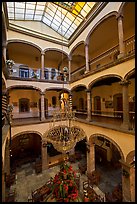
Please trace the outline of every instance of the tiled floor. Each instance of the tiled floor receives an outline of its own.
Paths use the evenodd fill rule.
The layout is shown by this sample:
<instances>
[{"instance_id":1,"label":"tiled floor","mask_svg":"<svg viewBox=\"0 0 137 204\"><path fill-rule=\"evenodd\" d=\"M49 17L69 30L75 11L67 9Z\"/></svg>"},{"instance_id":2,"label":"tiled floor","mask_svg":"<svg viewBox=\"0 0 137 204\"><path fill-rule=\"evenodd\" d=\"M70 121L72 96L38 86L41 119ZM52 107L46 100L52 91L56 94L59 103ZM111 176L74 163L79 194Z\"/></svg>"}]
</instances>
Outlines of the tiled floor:
<instances>
[{"instance_id":1,"label":"tiled floor","mask_svg":"<svg viewBox=\"0 0 137 204\"><path fill-rule=\"evenodd\" d=\"M16 172L16 182L10 188L11 191L15 189L16 195L16 202L28 202L28 197L32 196L31 195L31 192L45 184L45 182L49 180L51 178L49 177L54 177L54 176L59 170L59 165L58 165L46 170L39 174L36 174L34 168L33 169L34 163L27 163L29 164L22 165L20 169L19 167ZM100 165L95 167L101 172L101 180L98 186L94 186L94 188L97 193L102 195L102 193L106 192L110 192L113 190L114 186L121 182L121 173L120 169L118 170L114 170L114 169L110 171L110 170ZM83 181L87 180L87 176L85 175L81 175L80 180L80 191L82 192L83 185ZM72 165L74 170L78 170L78 162L70 164Z\"/></svg>"}]
</instances>

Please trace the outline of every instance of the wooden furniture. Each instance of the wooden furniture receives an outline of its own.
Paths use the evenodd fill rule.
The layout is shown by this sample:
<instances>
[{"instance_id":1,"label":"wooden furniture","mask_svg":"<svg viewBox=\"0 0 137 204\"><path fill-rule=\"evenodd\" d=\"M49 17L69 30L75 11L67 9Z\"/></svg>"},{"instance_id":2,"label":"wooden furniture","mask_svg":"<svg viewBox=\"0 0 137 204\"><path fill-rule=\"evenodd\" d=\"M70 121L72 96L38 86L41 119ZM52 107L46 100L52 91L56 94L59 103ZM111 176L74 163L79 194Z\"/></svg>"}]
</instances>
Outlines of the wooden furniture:
<instances>
[{"instance_id":1,"label":"wooden furniture","mask_svg":"<svg viewBox=\"0 0 137 204\"><path fill-rule=\"evenodd\" d=\"M15 202L15 189L13 192L9 192L7 196L5 198L5 202Z\"/></svg>"},{"instance_id":2,"label":"wooden furniture","mask_svg":"<svg viewBox=\"0 0 137 204\"><path fill-rule=\"evenodd\" d=\"M47 196L51 193L51 182L49 181L41 187L32 192L32 201L35 202L41 202L45 200Z\"/></svg>"},{"instance_id":3,"label":"wooden furniture","mask_svg":"<svg viewBox=\"0 0 137 204\"><path fill-rule=\"evenodd\" d=\"M94 187L90 186L89 181L84 181L83 183L83 187L84 201L86 199L85 203L86 202L104 202L104 198L99 195L97 195L97 194L93 188Z\"/></svg>"},{"instance_id":4,"label":"wooden furniture","mask_svg":"<svg viewBox=\"0 0 137 204\"><path fill-rule=\"evenodd\" d=\"M100 173L97 171L93 171L92 173L88 173L87 175L90 185L98 185L98 184L100 180Z\"/></svg>"}]
</instances>

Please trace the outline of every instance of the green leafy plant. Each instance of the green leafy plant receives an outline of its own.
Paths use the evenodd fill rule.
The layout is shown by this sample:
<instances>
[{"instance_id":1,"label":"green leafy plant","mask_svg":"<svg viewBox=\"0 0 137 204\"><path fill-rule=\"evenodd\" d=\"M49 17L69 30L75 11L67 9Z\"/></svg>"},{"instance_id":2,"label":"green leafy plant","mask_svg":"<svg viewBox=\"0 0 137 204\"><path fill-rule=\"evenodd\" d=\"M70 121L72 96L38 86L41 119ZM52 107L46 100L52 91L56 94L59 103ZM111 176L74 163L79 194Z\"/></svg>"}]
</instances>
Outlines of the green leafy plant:
<instances>
[{"instance_id":1,"label":"green leafy plant","mask_svg":"<svg viewBox=\"0 0 137 204\"><path fill-rule=\"evenodd\" d=\"M78 191L77 186L75 180L76 176L76 172L72 169L72 166L66 163L62 163L60 166L60 170L58 174L56 174L53 180L52 192L53 196L56 200L56 201L63 202L76 201L78 198Z\"/></svg>"}]
</instances>

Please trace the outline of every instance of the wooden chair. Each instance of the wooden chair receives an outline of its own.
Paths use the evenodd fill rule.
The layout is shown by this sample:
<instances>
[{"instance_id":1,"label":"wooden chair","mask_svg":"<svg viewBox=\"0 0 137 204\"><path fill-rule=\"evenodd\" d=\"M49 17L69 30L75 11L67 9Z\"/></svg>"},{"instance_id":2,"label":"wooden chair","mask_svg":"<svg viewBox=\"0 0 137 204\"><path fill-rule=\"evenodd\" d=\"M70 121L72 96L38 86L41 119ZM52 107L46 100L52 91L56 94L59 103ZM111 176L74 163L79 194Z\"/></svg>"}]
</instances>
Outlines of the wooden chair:
<instances>
[{"instance_id":1,"label":"wooden chair","mask_svg":"<svg viewBox=\"0 0 137 204\"><path fill-rule=\"evenodd\" d=\"M90 185L98 185L98 184L100 180L100 173L97 171L93 171L95 172L89 173L87 175Z\"/></svg>"},{"instance_id":2,"label":"wooden chair","mask_svg":"<svg viewBox=\"0 0 137 204\"><path fill-rule=\"evenodd\" d=\"M5 202L15 202L15 190L12 192L8 193L7 197L5 198Z\"/></svg>"}]
</instances>

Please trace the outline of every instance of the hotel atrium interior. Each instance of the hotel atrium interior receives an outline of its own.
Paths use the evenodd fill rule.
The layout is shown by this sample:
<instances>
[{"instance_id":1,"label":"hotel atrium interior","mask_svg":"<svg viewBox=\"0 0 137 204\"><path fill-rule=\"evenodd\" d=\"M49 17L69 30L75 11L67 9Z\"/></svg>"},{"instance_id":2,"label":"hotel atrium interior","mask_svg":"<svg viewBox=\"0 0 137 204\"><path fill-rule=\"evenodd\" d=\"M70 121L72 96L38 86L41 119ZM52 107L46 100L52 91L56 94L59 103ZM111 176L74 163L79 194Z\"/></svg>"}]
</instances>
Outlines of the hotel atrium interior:
<instances>
[{"instance_id":1,"label":"hotel atrium interior","mask_svg":"<svg viewBox=\"0 0 137 204\"><path fill-rule=\"evenodd\" d=\"M135 2L2 2L2 202L135 202Z\"/></svg>"}]
</instances>

